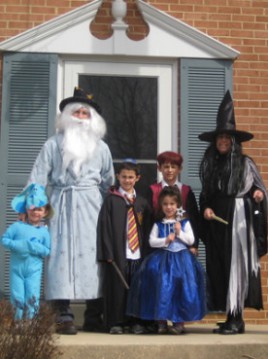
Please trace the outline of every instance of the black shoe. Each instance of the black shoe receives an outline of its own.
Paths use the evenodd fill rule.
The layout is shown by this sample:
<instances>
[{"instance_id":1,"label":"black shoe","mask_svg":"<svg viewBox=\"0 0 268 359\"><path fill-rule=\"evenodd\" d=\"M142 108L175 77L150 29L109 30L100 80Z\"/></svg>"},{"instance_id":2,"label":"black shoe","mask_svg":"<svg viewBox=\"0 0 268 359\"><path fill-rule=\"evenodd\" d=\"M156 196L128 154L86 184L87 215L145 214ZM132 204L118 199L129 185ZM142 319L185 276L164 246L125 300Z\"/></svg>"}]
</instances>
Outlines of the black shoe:
<instances>
[{"instance_id":1,"label":"black shoe","mask_svg":"<svg viewBox=\"0 0 268 359\"><path fill-rule=\"evenodd\" d=\"M84 323L83 327L82 328L83 331L86 332L103 333L107 332L107 329L106 331L104 325L101 324L97 325L88 325Z\"/></svg>"},{"instance_id":2,"label":"black shoe","mask_svg":"<svg viewBox=\"0 0 268 359\"><path fill-rule=\"evenodd\" d=\"M158 328L157 323L151 323L153 324L148 324L146 325L146 329L147 333L156 334L158 332Z\"/></svg>"},{"instance_id":3,"label":"black shoe","mask_svg":"<svg viewBox=\"0 0 268 359\"><path fill-rule=\"evenodd\" d=\"M215 324L219 327L221 327L226 324L227 320L225 321L219 321Z\"/></svg>"},{"instance_id":4,"label":"black shoe","mask_svg":"<svg viewBox=\"0 0 268 359\"><path fill-rule=\"evenodd\" d=\"M132 333L131 328L129 325L125 325L124 327L123 325L123 333L126 334L131 334Z\"/></svg>"},{"instance_id":5,"label":"black shoe","mask_svg":"<svg viewBox=\"0 0 268 359\"><path fill-rule=\"evenodd\" d=\"M74 324L73 321L66 321L68 322L64 322L56 323L56 333L64 335L76 335L77 333L77 329Z\"/></svg>"},{"instance_id":6,"label":"black shoe","mask_svg":"<svg viewBox=\"0 0 268 359\"><path fill-rule=\"evenodd\" d=\"M146 334L147 332L146 328L143 326L139 324L134 324L131 328L131 332L134 334Z\"/></svg>"},{"instance_id":7,"label":"black shoe","mask_svg":"<svg viewBox=\"0 0 268 359\"><path fill-rule=\"evenodd\" d=\"M160 323L159 321L158 328L158 332L156 333L161 334L167 334L168 332L168 327L167 322L161 321Z\"/></svg>"},{"instance_id":8,"label":"black shoe","mask_svg":"<svg viewBox=\"0 0 268 359\"><path fill-rule=\"evenodd\" d=\"M113 326L112 328L111 326L110 333L111 334L123 334L124 332L123 327L121 326Z\"/></svg>"},{"instance_id":9,"label":"black shoe","mask_svg":"<svg viewBox=\"0 0 268 359\"><path fill-rule=\"evenodd\" d=\"M181 334L185 334L185 328L183 323L175 323L170 327L168 328L168 332L171 334L179 335Z\"/></svg>"},{"instance_id":10,"label":"black shoe","mask_svg":"<svg viewBox=\"0 0 268 359\"><path fill-rule=\"evenodd\" d=\"M236 334L241 334L245 333L245 324L243 320L239 322L237 322L229 323L228 325L222 328L219 334L223 334L226 335L231 334L229 335Z\"/></svg>"}]
</instances>

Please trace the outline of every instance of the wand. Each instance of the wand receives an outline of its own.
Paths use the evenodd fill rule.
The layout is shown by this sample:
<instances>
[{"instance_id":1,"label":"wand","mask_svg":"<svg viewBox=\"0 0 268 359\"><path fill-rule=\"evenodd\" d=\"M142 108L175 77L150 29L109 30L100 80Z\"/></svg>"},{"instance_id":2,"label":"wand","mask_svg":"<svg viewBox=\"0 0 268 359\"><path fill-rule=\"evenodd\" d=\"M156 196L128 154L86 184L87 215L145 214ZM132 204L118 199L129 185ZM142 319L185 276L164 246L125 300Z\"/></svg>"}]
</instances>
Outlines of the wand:
<instances>
[{"instance_id":1,"label":"wand","mask_svg":"<svg viewBox=\"0 0 268 359\"><path fill-rule=\"evenodd\" d=\"M213 215L212 219L213 219L226 225L228 225L228 222L223 219L222 218L215 215Z\"/></svg>"},{"instance_id":2,"label":"wand","mask_svg":"<svg viewBox=\"0 0 268 359\"><path fill-rule=\"evenodd\" d=\"M122 282L127 290L129 290L129 287L122 273L115 262L113 260L111 263L115 269Z\"/></svg>"}]
</instances>

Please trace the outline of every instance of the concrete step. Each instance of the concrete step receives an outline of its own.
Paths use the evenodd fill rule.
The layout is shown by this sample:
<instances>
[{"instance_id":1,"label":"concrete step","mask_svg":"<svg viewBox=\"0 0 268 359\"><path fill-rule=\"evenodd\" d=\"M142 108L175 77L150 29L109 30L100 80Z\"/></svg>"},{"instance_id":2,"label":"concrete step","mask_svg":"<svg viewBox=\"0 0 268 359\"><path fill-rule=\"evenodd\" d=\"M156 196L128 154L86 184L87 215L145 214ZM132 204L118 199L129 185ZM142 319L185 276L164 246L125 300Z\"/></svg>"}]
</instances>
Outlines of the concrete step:
<instances>
[{"instance_id":1,"label":"concrete step","mask_svg":"<svg viewBox=\"0 0 268 359\"><path fill-rule=\"evenodd\" d=\"M268 326L260 325L246 325L246 333L234 335L221 335L212 333L213 325L195 323L186 325L187 333L183 335L156 335L151 334L139 335L130 334L116 335L78 332L77 335L66 336L62 335L57 337L56 341L62 353L61 359L169 359L268 359Z\"/></svg>"}]
</instances>

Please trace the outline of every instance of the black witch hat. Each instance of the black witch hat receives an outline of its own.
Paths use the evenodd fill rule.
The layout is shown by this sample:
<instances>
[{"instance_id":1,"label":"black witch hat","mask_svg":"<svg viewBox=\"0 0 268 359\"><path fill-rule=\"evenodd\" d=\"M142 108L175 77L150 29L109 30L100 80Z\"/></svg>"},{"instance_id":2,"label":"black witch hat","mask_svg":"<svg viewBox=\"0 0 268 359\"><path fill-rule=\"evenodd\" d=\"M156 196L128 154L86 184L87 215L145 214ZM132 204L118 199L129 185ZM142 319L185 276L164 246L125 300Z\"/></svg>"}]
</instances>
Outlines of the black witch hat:
<instances>
[{"instance_id":1,"label":"black witch hat","mask_svg":"<svg viewBox=\"0 0 268 359\"><path fill-rule=\"evenodd\" d=\"M70 103L84 103L92 107L100 114L101 114L101 109L97 103L92 100L93 96L91 95L87 95L84 91L84 90L78 87L75 87L73 97L69 97L61 101L59 107L60 111L62 112L65 106Z\"/></svg>"},{"instance_id":2,"label":"black witch hat","mask_svg":"<svg viewBox=\"0 0 268 359\"><path fill-rule=\"evenodd\" d=\"M238 142L242 142L251 140L253 138L253 134L249 133L250 132L236 130L235 118L233 100L228 89L219 107L217 117L217 125L215 131L205 132L199 135L200 140L209 142L213 142L218 135L224 133L228 134L235 137Z\"/></svg>"}]
</instances>

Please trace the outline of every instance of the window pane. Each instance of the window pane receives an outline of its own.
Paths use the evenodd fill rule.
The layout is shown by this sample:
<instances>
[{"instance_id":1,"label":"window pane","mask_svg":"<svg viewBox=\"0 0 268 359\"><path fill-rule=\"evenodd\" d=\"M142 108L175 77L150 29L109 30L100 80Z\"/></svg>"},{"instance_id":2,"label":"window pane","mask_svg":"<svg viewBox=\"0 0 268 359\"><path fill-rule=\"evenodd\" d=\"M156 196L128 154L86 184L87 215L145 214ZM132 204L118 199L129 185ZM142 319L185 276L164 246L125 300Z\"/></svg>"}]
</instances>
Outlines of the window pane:
<instances>
[{"instance_id":1,"label":"window pane","mask_svg":"<svg viewBox=\"0 0 268 359\"><path fill-rule=\"evenodd\" d=\"M141 165L142 174L141 179L137 184L136 188L141 194L146 195L148 186L156 180L157 176L156 158L157 154L157 77L134 77L112 76L95 76L83 74L79 76L79 86L84 89L87 93L92 94L95 101L99 104L102 109L102 113L107 125L107 135L105 140L108 144L115 162L115 171L119 162L126 158L136 158Z\"/></svg>"},{"instance_id":2,"label":"window pane","mask_svg":"<svg viewBox=\"0 0 268 359\"><path fill-rule=\"evenodd\" d=\"M137 159L155 160L157 149L157 78L141 77L100 76L79 75L79 86L84 89L87 93L92 93L96 102L101 106L108 130L106 140L112 153L114 159L120 159L129 157Z\"/></svg>"}]
</instances>

